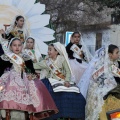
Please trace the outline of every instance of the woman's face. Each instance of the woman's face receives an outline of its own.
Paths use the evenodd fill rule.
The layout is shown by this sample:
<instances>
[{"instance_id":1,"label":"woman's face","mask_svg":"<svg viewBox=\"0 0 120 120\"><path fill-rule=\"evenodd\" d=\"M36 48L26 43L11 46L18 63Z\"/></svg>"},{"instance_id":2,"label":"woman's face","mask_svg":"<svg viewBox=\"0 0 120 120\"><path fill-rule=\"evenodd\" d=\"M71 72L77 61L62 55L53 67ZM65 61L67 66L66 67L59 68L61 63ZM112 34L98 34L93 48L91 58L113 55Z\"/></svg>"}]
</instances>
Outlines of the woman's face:
<instances>
[{"instance_id":1,"label":"woman's face","mask_svg":"<svg viewBox=\"0 0 120 120\"><path fill-rule=\"evenodd\" d=\"M26 48L29 49L33 49L34 47L34 40L29 38L26 42Z\"/></svg>"},{"instance_id":2,"label":"woman's face","mask_svg":"<svg viewBox=\"0 0 120 120\"><path fill-rule=\"evenodd\" d=\"M74 42L74 44L79 44L81 36L81 35L77 33L75 34L74 35L72 38Z\"/></svg>"},{"instance_id":3,"label":"woman's face","mask_svg":"<svg viewBox=\"0 0 120 120\"><path fill-rule=\"evenodd\" d=\"M22 44L20 40L14 40L11 44L10 48L13 53L17 54L17 55L21 53L22 49Z\"/></svg>"},{"instance_id":4,"label":"woman's face","mask_svg":"<svg viewBox=\"0 0 120 120\"><path fill-rule=\"evenodd\" d=\"M110 59L115 60L117 60L119 57L119 49L117 48L115 49L114 49L113 53L109 53Z\"/></svg>"},{"instance_id":5,"label":"woman's face","mask_svg":"<svg viewBox=\"0 0 120 120\"><path fill-rule=\"evenodd\" d=\"M24 23L24 18L20 18L19 20L18 18L18 22L16 19L17 26L21 28L23 27Z\"/></svg>"},{"instance_id":6,"label":"woman's face","mask_svg":"<svg viewBox=\"0 0 120 120\"><path fill-rule=\"evenodd\" d=\"M54 58L57 57L58 53L53 46L48 46L48 55L50 58Z\"/></svg>"}]
</instances>

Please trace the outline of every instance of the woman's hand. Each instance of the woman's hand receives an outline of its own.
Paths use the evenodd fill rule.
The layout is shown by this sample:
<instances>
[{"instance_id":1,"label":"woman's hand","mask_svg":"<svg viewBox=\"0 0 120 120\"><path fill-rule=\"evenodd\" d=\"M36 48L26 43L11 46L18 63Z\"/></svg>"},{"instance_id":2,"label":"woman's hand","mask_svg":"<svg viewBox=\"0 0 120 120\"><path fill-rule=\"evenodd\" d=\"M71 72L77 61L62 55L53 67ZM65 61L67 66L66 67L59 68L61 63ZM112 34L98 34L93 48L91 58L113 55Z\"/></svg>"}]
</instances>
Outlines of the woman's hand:
<instances>
[{"instance_id":1,"label":"woman's hand","mask_svg":"<svg viewBox=\"0 0 120 120\"><path fill-rule=\"evenodd\" d=\"M27 76L28 80L32 80L32 74L27 74Z\"/></svg>"},{"instance_id":2,"label":"woman's hand","mask_svg":"<svg viewBox=\"0 0 120 120\"><path fill-rule=\"evenodd\" d=\"M79 55L81 59L82 57L83 59L83 51L81 51Z\"/></svg>"},{"instance_id":3,"label":"woman's hand","mask_svg":"<svg viewBox=\"0 0 120 120\"><path fill-rule=\"evenodd\" d=\"M69 82L65 82L64 85L66 87L70 87L70 83Z\"/></svg>"},{"instance_id":4,"label":"woman's hand","mask_svg":"<svg viewBox=\"0 0 120 120\"><path fill-rule=\"evenodd\" d=\"M37 60L35 59L32 61L35 63L37 63Z\"/></svg>"}]
</instances>

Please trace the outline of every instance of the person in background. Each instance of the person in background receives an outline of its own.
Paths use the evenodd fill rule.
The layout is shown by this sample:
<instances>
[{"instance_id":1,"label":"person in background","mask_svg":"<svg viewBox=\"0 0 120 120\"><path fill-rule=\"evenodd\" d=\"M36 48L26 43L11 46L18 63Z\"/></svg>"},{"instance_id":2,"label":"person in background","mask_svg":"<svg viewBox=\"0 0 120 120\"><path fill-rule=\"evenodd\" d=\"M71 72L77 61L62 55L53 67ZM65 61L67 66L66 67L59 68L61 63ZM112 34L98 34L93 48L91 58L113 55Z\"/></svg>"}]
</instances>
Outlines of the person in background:
<instances>
[{"instance_id":1,"label":"person in background","mask_svg":"<svg viewBox=\"0 0 120 120\"><path fill-rule=\"evenodd\" d=\"M5 32L2 28L0 31L0 33L3 39L1 43L2 45L2 42L7 40L8 43L12 38L16 37L20 39L22 42L23 44L25 42L25 38L26 40L29 35L29 30L28 30L26 25L25 18L23 16L19 15L17 16L16 16L12 23L11 23L9 27L8 26ZM1 45L0 46L0 53L1 55L4 54L4 51Z\"/></svg>"},{"instance_id":2,"label":"person in background","mask_svg":"<svg viewBox=\"0 0 120 120\"><path fill-rule=\"evenodd\" d=\"M30 57L33 62L33 64L42 60L43 59L41 54L40 51L40 50L34 38L32 37L28 37L25 42L24 45L24 50L26 54ZM45 69L39 70L41 69L37 69L35 70L37 74L38 72L38 77L39 75L41 79L44 78L45 78L46 74L47 74Z\"/></svg>"}]
</instances>

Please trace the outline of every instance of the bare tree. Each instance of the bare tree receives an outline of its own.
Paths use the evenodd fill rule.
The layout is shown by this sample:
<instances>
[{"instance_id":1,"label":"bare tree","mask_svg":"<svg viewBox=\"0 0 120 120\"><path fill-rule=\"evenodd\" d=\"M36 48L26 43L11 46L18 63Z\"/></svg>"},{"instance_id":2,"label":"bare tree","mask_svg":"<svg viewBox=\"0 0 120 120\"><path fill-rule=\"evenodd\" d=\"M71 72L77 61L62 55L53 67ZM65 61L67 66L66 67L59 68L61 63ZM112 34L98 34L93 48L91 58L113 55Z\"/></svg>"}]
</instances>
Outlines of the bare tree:
<instances>
[{"instance_id":1,"label":"bare tree","mask_svg":"<svg viewBox=\"0 0 120 120\"><path fill-rule=\"evenodd\" d=\"M50 14L51 15L51 19L50 20L52 25L54 26L55 34L65 33L67 31L76 31L81 29L83 25L94 24L100 23L101 21L105 20L109 12L106 11L105 15L103 15L103 11L101 12L98 11L98 5L93 3L88 0L39 0L40 2L46 5L46 10L45 12Z\"/></svg>"}]
</instances>

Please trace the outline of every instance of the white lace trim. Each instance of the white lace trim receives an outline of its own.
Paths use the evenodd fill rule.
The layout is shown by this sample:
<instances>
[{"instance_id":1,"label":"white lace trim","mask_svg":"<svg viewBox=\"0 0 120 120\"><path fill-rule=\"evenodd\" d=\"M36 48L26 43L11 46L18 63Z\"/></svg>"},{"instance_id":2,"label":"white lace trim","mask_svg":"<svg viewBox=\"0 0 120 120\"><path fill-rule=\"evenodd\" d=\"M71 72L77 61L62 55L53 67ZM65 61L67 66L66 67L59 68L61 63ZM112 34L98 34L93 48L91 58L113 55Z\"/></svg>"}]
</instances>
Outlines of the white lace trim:
<instances>
[{"instance_id":1,"label":"white lace trim","mask_svg":"<svg viewBox=\"0 0 120 120\"><path fill-rule=\"evenodd\" d=\"M26 61L31 59L30 56L25 53L23 53L22 52L21 57ZM0 56L2 60L6 61L10 61L10 58L4 54L5 55L2 55Z\"/></svg>"},{"instance_id":2,"label":"white lace trim","mask_svg":"<svg viewBox=\"0 0 120 120\"><path fill-rule=\"evenodd\" d=\"M87 100L86 109L86 120L98 120L100 112L102 111L102 107L104 103L103 97L111 90L116 87L116 84L113 84L115 83L110 81L115 81L114 79L112 80L105 79L107 80L104 80L109 82L106 82L104 86L100 87L102 86L97 86L100 84L93 82L91 79L88 92Z\"/></svg>"},{"instance_id":3,"label":"white lace trim","mask_svg":"<svg viewBox=\"0 0 120 120\"><path fill-rule=\"evenodd\" d=\"M94 71L96 71L99 67L100 66L104 65L104 72L101 76L97 78L97 80L90 79L92 80L90 80L90 84L89 86L87 99L86 112L86 120L98 120L99 115L102 110L102 107L104 103L103 97L111 90L117 86L117 84L112 73L110 69L111 63L109 56L107 53L108 53L108 47L105 49L103 49L103 48L97 51L95 57L97 61L94 63L96 63L94 67ZM102 56L101 57L101 52L103 52ZM117 63L116 64L117 66Z\"/></svg>"},{"instance_id":4,"label":"white lace trim","mask_svg":"<svg viewBox=\"0 0 120 120\"><path fill-rule=\"evenodd\" d=\"M0 56L2 60L6 61L10 61L10 60L9 56L8 58L5 54Z\"/></svg>"},{"instance_id":5,"label":"white lace trim","mask_svg":"<svg viewBox=\"0 0 120 120\"><path fill-rule=\"evenodd\" d=\"M40 101L37 93L37 89L35 85L34 80L29 81L29 79L28 81L24 72L23 77L23 78L22 80L20 75L21 74L19 74L13 70L10 71L5 73L0 77L0 85L4 87L5 88L1 91L0 96L0 102L2 102L4 100L8 101L13 100L15 102L27 105L31 105L30 104L34 105L34 107L38 107L40 105Z\"/></svg>"}]
</instances>

